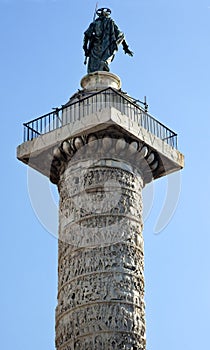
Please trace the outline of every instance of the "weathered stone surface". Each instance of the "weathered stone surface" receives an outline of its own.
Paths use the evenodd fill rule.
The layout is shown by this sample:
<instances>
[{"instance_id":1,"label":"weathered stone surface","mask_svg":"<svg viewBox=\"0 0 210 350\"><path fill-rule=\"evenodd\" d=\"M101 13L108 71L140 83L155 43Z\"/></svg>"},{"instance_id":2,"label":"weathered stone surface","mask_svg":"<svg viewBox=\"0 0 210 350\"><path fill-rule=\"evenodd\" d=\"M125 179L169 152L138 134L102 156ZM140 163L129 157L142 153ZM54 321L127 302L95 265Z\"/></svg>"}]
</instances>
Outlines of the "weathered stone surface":
<instances>
[{"instance_id":1,"label":"weathered stone surface","mask_svg":"<svg viewBox=\"0 0 210 350\"><path fill-rule=\"evenodd\" d=\"M142 228L142 194L143 181L140 174L109 166L87 166L87 162L81 159L76 164L70 160L61 176L58 185L60 196L60 214L58 284L58 304L56 310L56 346L58 350L77 349L134 349L145 349L145 316L144 293L144 258ZM109 145L109 140L106 140L105 145Z\"/></svg>"},{"instance_id":2,"label":"weathered stone surface","mask_svg":"<svg viewBox=\"0 0 210 350\"><path fill-rule=\"evenodd\" d=\"M116 89L120 89L121 87L121 81L119 77L112 73L103 71L104 72L98 71L97 72L91 73L83 77L81 81L81 87L86 90L92 90L90 91L105 89L103 88L111 87Z\"/></svg>"}]
</instances>

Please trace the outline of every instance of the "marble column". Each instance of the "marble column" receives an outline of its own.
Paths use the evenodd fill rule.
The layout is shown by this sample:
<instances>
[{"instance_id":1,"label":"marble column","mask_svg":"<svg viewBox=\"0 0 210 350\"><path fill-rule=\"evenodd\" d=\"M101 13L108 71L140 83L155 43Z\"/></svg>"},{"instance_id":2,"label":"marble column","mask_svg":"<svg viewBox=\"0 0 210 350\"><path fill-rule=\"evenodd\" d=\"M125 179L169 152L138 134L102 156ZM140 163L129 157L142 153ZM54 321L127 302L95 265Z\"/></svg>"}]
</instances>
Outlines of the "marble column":
<instances>
[{"instance_id":1,"label":"marble column","mask_svg":"<svg viewBox=\"0 0 210 350\"><path fill-rule=\"evenodd\" d=\"M81 87L62 108L24 124L25 140L17 149L17 158L21 161L49 178L58 188L60 196L59 215L58 303L56 309L56 350L142 350L146 350L145 329L144 282L144 252L142 232L143 228L142 211L142 187L154 180L180 170L184 167L184 156L177 149L177 134L150 115L140 106L141 102L122 91L120 78L109 72L94 72L82 78Z\"/></svg>"},{"instance_id":2,"label":"marble column","mask_svg":"<svg viewBox=\"0 0 210 350\"><path fill-rule=\"evenodd\" d=\"M88 145L83 145L81 139L74 140L75 148L78 148L73 157L65 163L65 168L59 178L58 186L60 197L59 220L58 301L56 312L56 350L69 350L78 349L82 350L119 349L145 350L145 339L144 271L144 253L142 231L142 197L143 179L140 173L129 163L128 159L132 158L132 150L118 134L118 138L104 136L98 139L90 138ZM118 149L118 160L114 160L113 153ZM119 154L123 155L120 160Z\"/></svg>"}]
</instances>

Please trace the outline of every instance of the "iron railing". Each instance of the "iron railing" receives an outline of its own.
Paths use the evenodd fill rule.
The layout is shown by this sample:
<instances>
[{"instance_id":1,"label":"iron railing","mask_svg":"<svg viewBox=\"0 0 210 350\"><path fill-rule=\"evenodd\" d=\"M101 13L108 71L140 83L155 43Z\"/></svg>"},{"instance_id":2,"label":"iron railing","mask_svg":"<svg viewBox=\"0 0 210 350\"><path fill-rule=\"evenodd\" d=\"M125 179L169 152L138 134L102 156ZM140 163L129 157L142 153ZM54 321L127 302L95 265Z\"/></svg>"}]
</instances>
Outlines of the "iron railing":
<instances>
[{"instance_id":1,"label":"iron railing","mask_svg":"<svg viewBox=\"0 0 210 350\"><path fill-rule=\"evenodd\" d=\"M103 90L79 100L61 108L57 108L53 111L24 124L24 142L31 140L39 136L39 135L47 133L68 124L73 123L77 120L80 120L86 116L100 111L105 108L114 107L122 113L128 116L130 122L136 122L142 127L174 148L177 148L177 134L158 121L130 98L111 88Z\"/></svg>"}]
</instances>

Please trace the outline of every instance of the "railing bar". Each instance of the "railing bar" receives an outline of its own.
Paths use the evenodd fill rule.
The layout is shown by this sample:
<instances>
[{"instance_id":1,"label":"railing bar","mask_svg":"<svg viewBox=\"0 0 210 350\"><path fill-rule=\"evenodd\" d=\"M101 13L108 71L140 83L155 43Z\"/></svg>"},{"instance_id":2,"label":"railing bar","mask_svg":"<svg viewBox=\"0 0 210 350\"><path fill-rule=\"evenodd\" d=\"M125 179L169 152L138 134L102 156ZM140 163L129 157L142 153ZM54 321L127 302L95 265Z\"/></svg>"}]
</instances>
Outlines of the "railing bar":
<instances>
[{"instance_id":1,"label":"railing bar","mask_svg":"<svg viewBox=\"0 0 210 350\"><path fill-rule=\"evenodd\" d=\"M81 106L80 108L81 104L81 101L79 101L79 119L78 120L82 119L81 118Z\"/></svg>"},{"instance_id":2,"label":"railing bar","mask_svg":"<svg viewBox=\"0 0 210 350\"><path fill-rule=\"evenodd\" d=\"M54 116L55 118L55 129L59 128L59 117L57 111L56 112Z\"/></svg>"},{"instance_id":3,"label":"railing bar","mask_svg":"<svg viewBox=\"0 0 210 350\"><path fill-rule=\"evenodd\" d=\"M29 126L27 126L27 129L30 130L39 135L41 135L39 132Z\"/></svg>"},{"instance_id":4,"label":"railing bar","mask_svg":"<svg viewBox=\"0 0 210 350\"><path fill-rule=\"evenodd\" d=\"M171 135L165 138L162 138L163 141L169 139L176 137L178 135L174 134L176 135Z\"/></svg>"}]
</instances>

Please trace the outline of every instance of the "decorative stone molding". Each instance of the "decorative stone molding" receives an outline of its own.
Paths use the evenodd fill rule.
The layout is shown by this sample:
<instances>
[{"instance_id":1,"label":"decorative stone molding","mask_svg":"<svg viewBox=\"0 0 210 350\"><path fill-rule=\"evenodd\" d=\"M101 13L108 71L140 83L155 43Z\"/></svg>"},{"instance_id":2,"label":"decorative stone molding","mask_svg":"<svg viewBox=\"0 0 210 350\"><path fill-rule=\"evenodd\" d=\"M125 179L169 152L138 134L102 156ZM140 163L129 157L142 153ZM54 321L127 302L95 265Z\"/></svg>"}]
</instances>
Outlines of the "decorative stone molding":
<instances>
[{"instance_id":1,"label":"decorative stone molding","mask_svg":"<svg viewBox=\"0 0 210 350\"><path fill-rule=\"evenodd\" d=\"M85 90L95 91L104 89L110 87L114 88L118 90L121 88L121 82L120 78L116 75L112 73L103 71L98 71L89 74L83 77L81 81L81 87Z\"/></svg>"},{"instance_id":2,"label":"decorative stone molding","mask_svg":"<svg viewBox=\"0 0 210 350\"><path fill-rule=\"evenodd\" d=\"M51 174L50 178L53 183L58 183L60 175L64 171L69 160L76 162L80 160L87 160L95 163L100 160L99 165L106 165L117 167L117 161L120 162L119 167L122 168L124 162L124 169L127 170L140 173L145 183L151 182L153 178L153 174L157 169L160 164L160 160L157 153L147 145L134 139L124 135L115 129L108 129L101 132L89 134L68 139L62 142L60 146L56 147L53 152L53 157L51 168ZM103 158L104 164L102 161Z\"/></svg>"}]
</instances>

